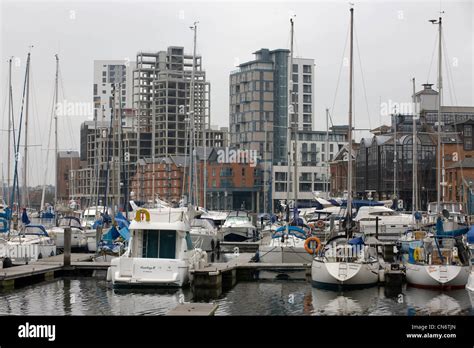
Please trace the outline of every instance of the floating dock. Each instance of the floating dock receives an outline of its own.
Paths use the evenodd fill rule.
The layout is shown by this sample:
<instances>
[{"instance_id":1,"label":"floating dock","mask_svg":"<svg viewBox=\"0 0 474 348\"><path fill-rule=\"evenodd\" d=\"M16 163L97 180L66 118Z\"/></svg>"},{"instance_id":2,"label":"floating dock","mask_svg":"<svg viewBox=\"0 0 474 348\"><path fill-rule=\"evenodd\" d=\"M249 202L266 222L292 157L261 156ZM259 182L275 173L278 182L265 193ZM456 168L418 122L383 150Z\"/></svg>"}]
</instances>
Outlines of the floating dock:
<instances>
[{"instance_id":1,"label":"floating dock","mask_svg":"<svg viewBox=\"0 0 474 348\"><path fill-rule=\"evenodd\" d=\"M208 303L184 303L179 305L167 313L168 316L213 316L218 308L218 304Z\"/></svg>"},{"instance_id":2,"label":"floating dock","mask_svg":"<svg viewBox=\"0 0 474 348\"><path fill-rule=\"evenodd\" d=\"M70 265L64 266L64 255L59 255L46 258L24 265L0 269L0 289L13 288L18 286L30 284L46 280L51 280L60 274L62 275L83 270L88 271L106 270L110 266L110 262L93 262L95 254L77 254L75 253L70 256L71 261Z\"/></svg>"}]
</instances>

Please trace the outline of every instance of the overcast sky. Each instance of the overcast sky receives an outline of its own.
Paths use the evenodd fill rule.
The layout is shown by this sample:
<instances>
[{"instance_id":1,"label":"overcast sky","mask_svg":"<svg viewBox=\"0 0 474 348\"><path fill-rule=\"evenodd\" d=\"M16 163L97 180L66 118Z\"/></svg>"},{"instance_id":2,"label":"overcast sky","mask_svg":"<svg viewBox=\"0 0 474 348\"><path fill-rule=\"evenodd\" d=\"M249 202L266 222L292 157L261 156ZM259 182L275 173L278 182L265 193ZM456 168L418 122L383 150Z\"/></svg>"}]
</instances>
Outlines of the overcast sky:
<instances>
[{"instance_id":1,"label":"overcast sky","mask_svg":"<svg viewBox=\"0 0 474 348\"><path fill-rule=\"evenodd\" d=\"M349 25L349 6L347 1L306 1L302 2L272 1L200 1L188 2L142 1L1 1L1 95L2 129L7 129L6 111L7 61L10 56L19 57L13 69L13 91L15 99L15 115L18 119L26 56L30 45L35 45L32 49L32 96L29 143L36 146L30 149L30 185L42 184L53 89L55 63L54 54L60 54L64 98L70 102L92 102L93 61L101 59L135 59L137 51L164 51L170 45L183 45L186 52L192 52L193 32L188 28L195 21L199 21L197 52L203 56L203 65L211 85L211 123L227 127L229 119L228 95L229 87L229 73L240 63L253 59L252 52L262 48L289 48L290 40L289 16L295 13L295 55L315 59L314 117L316 130L325 130L325 109L329 107L335 124L347 123L348 77L348 66L342 63L349 53L347 38ZM441 1L355 1L355 120L357 128L374 128L389 121L387 116L380 115L381 104L410 102L412 87L410 78L415 77L418 91L422 82L436 83L436 46L437 28L427 20L439 17L440 6L444 12L443 16L446 62L444 68L444 105L474 106L473 74L474 16L472 2ZM65 117L60 120L60 149L79 149L79 126L88 116ZM6 136L2 130L0 142L3 172L6 179ZM359 131L358 137L368 134ZM342 65L339 84L337 79Z\"/></svg>"}]
</instances>

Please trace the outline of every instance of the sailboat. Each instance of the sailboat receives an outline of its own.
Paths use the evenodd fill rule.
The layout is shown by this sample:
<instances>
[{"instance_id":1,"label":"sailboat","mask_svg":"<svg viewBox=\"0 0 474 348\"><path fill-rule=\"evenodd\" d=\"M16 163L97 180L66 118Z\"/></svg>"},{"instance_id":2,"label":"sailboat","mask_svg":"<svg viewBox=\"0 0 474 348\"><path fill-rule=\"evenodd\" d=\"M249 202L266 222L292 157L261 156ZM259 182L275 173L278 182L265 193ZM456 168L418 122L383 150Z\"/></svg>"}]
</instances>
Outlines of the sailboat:
<instances>
[{"instance_id":1,"label":"sailboat","mask_svg":"<svg viewBox=\"0 0 474 348\"><path fill-rule=\"evenodd\" d=\"M468 282L471 271L470 252L464 237L470 229L458 219L453 219L452 212L445 208L453 205L442 202L442 192L441 185L442 173L441 168L442 164L441 157L441 113L442 79L441 69L442 59L442 16L437 20L430 20L434 24L438 24L439 32L438 73L438 126L437 135L438 139L437 150L437 204L430 204L429 208L436 214L436 227L426 237L410 244L408 262L406 266L406 276L408 284L416 287L449 289L458 288L464 288Z\"/></svg>"},{"instance_id":2,"label":"sailboat","mask_svg":"<svg viewBox=\"0 0 474 348\"><path fill-rule=\"evenodd\" d=\"M365 245L362 238L351 239L353 225L352 216L352 156L348 156L348 181L347 185L348 189L346 217L345 229L346 231L345 236L337 236L328 240L324 248L313 258L311 273L313 286L323 288L355 288L372 286L378 284L379 274L379 263L376 250L373 246ZM351 6L350 12L351 16L350 43L350 72L349 95L349 121L348 138L349 146L352 147L352 97L353 67L353 14L354 10Z\"/></svg>"},{"instance_id":3,"label":"sailboat","mask_svg":"<svg viewBox=\"0 0 474 348\"><path fill-rule=\"evenodd\" d=\"M271 233L271 238L268 244L260 246L256 257L260 262L269 263L311 263L313 256L310 249L306 245L307 238L312 237L312 230L299 215L299 211L297 205L297 155L295 150L293 154L294 186L293 214L292 221L290 221L290 175L292 167L291 162L291 132L292 112L294 112L293 99L293 82L292 78L293 56L294 18L290 18L291 30L290 34L291 38L290 49L290 55L288 63L288 94L287 96L289 105L288 112L288 119L287 144L288 148L287 163L287 195L286 206L287 220L285 225L273 224L270 229ZM298 127L294 124L295 140L296 142Z\"/></svg>"}]
</instances>

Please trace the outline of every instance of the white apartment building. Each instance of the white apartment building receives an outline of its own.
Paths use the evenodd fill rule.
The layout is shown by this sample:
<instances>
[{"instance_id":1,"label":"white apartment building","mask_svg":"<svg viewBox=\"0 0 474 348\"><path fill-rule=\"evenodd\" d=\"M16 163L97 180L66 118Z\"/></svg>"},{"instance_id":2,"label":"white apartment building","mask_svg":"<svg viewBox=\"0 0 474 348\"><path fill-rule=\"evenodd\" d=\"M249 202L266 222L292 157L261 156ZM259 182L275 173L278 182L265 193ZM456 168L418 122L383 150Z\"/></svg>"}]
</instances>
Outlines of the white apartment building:
<instances>
[{"instance_id":1,"label":"white apartment building","mask_svg":"<svg viewBox=\"0 0 474 348\"><path fill-rule=\"evenodd\" d=\"M297 182L298 188L297 195L299 207L310 206L314 196L313 192L318 191L323 192L330 191L329 163L342 147L347 144L347 126L335 126L330 130L328 135L325 131L298 131L297 154ZM278 206L278 201L283 201L287 199L287 180L288 166L274 165L272 177L272 195L274 206ZM290 200L294 200L294 184L293 180L294 174L294 166L291 162L290 171ZM291 142L291 146L294 147L294 138Z\"/></svg>"},{"instance_id":2,"label":"white apartment building","mask_svg":"<svg viewBox=\"0 0 474 348\"><path fill-rule=\"evenodd\" d=\"M109 121L112 113L112 93L114 85L116 85L116 101L118 106L119 99L121 98L122 108L133 108L133 71L137 63L126 60L94 60L93 98L94 106L94 117L98 117L98 121ZM118 83L121 83L121 91L118 90Z\"/></svg>"},{"instance_id":3,"label":"white apartment building","mask_svg":"<svg viewBox=\"0 0 474 348\"><path fill-rule=\"evenodd\" d=\"M293 87L292 91L294 107L294 118L297 116L298 126L298 130L302 130L309 131L313 130L314 94L314 59L297 57L293 59L293 75L292 77ZM292 122L296 122L293 117Z\"/></svg>"}]
</instances>

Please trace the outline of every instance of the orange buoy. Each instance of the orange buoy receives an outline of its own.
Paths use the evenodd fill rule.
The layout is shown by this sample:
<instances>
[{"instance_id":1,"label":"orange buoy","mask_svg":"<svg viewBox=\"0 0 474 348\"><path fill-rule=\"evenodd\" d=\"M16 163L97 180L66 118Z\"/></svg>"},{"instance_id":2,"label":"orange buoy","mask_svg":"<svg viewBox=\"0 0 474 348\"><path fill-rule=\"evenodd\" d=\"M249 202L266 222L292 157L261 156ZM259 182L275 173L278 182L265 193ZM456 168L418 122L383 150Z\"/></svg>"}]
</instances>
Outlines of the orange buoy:
<instances>
[{"instance_id":1,"label":"orange buoy","mask_svg":"<svg viewBox=\"0 0 474 348\"><path fill-rule=\"evenodd\" d=\"M321 243L320 239L314 236L310 237L305 240L304 247L307 252L312 255L317 253L320 249L321 247ZM317 247L314 249L310 248L309 245L312 241L315 241L317 243Z\"/></svg>"}]
</instances>

